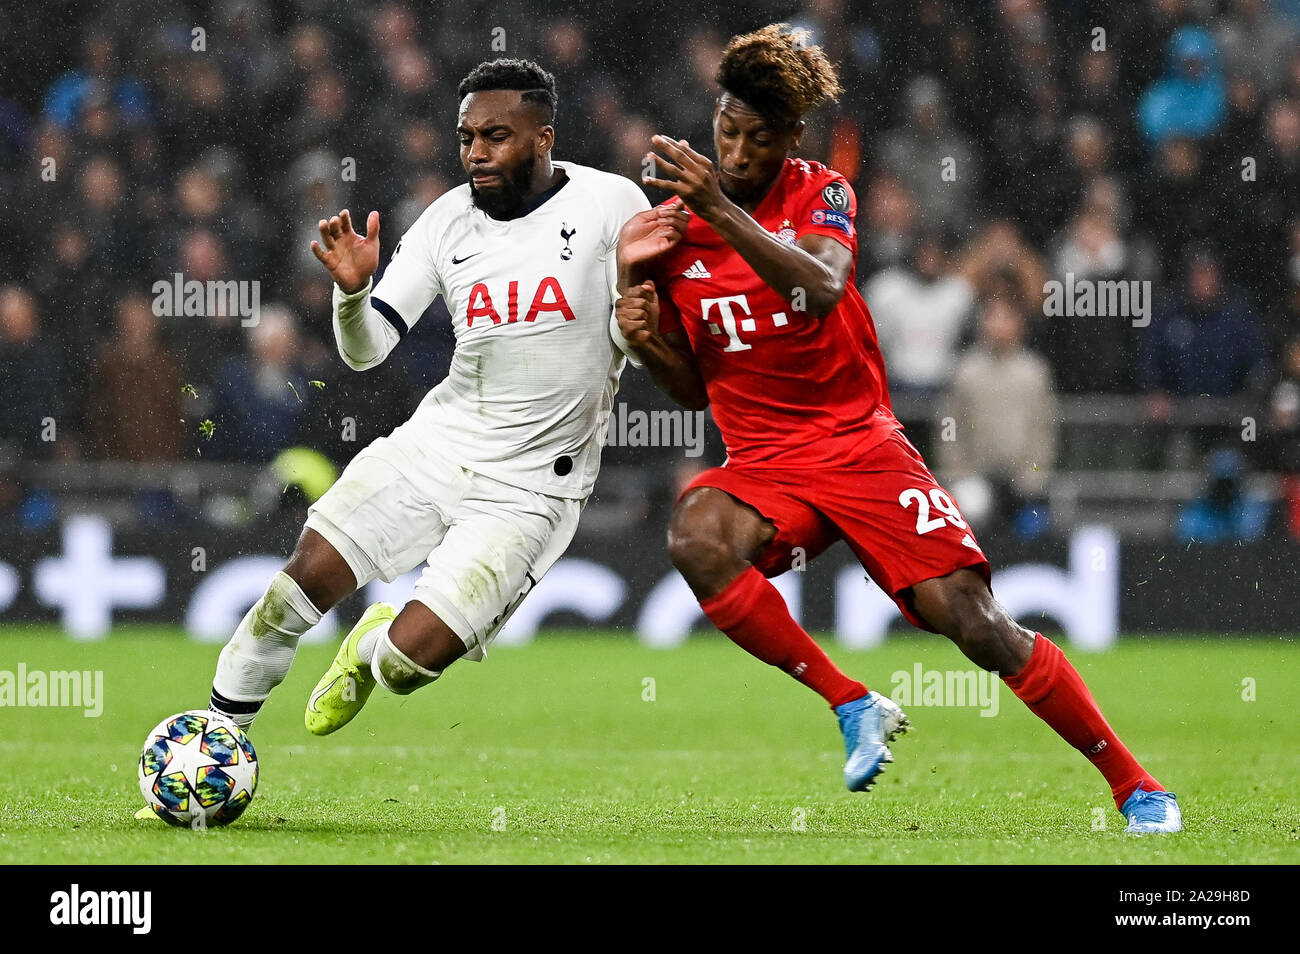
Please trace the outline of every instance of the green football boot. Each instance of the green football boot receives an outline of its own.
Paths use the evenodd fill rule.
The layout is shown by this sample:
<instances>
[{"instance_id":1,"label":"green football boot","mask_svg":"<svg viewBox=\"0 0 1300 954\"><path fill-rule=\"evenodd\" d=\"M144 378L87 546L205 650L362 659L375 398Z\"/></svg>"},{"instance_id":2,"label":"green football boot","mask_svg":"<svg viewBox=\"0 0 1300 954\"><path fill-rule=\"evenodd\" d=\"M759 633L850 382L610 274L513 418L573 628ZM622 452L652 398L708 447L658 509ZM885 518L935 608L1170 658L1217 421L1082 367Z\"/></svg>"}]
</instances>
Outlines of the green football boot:
<instances>
[{"instance_id":1,"label":"green football boot","mask_svg":"<svg viewBox=\"0 0 1300 954\"><path fill-rule=\"evenodd\" d=\"M334 732L352 720L363 707L375 685L369 664L358 658L357 647L362 637L380 624L393 621L398 613L397 607L386 603L376 603L368 608L343 642L332 664L309 696L304 719L306 727L311 733L322 736Z\"/></svg>"}]
</instances>

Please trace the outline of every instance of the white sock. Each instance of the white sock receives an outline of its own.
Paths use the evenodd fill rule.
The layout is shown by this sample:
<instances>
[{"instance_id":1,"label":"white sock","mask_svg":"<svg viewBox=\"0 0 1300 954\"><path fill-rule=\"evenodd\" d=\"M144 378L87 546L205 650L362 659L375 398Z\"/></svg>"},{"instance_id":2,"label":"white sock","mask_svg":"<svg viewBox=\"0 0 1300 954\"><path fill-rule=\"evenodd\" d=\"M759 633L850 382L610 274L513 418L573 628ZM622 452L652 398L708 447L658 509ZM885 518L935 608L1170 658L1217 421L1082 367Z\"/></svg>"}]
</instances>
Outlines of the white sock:
<instances>
[{"instance_id":1,"label":"white sock","mask_svg":"<svg viewBox=\"0 0 1300 954\"><path fill-rule=\"evenodd\" d=\"M395 694L405 695L436 680L442 673L422 668L393 645L386 626L376 628L383 630L382 639L376 641L371 667L372 674L379 684Z\"/></svg>"},{"instance_id":2,"label":"white sock","mask_svg":"<svg viewBox=\"0 0 1300 954\"><path fill-rule=\"evenodd\" d=\"M265 593L243 618L232 637L220 653L213 682L212 708L227 714L241 726L251 725L262 703L287 674L294 658L299 640L323 615L312 603L293 579L280 571L272 580Z\"/></svg>"},{"instance_id":3,"label":"white sock","mask_svg":"<svg viewBox=\"0 0 1300 954\"><path fill-rule=\"evenodd\" d=\"M371 663L375 649L379 642L380 637L387 635L391 623L385 622L371 629L358 641L357 650L359 658L366 663Z\"/></svg>"}]
</instances>

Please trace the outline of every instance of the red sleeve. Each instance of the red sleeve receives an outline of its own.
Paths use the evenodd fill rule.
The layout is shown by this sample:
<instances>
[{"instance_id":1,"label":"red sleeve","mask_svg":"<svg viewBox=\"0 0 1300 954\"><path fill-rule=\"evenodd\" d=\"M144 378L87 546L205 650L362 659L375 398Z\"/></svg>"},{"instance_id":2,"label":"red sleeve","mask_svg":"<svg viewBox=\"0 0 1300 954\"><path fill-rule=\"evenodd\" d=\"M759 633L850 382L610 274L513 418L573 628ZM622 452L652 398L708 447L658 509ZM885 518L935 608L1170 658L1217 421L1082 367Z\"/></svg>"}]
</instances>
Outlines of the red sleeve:
<instances>
[{"instance_id":1,"label":"red sleeve","mask_svg":"<svg viewBox=\"0 0 1300 954\"><path fill-rule=\"evenodd\" d=\"M851 186L840 174L828 170L826 175L815 178L798 200L795 215L796 240L803 235L822 235L835 239L849 248L857 256L857 238L855 226L857 211L856 197Z\"/></svg>"}]
</instances>

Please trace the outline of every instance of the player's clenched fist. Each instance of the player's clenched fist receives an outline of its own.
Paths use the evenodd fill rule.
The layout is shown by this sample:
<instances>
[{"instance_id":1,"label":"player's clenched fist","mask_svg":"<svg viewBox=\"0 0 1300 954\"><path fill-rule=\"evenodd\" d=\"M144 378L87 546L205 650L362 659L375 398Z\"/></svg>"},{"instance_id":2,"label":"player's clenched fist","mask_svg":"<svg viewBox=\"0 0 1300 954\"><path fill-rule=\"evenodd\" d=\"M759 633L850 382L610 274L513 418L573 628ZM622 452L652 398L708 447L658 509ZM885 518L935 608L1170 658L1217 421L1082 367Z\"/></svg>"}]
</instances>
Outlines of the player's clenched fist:
<instances>
[{"instance_id":1,"label":"player's clenched fist","mask_svg":"<svg viewBox=\"0 0 1300 954\"><path fill-rule=\"evenodd\" d=\"M354 231L349 211L345 209L328 220L322 219L318 224L321 240L312 242L311 249L315 255L329 271L335 282L343 292L350 294L363 290L378 267L379 259L379 213L372 210L367 220L367 235L361 236Z\"/></svg>"},{"instance_id":2,"label":"player's clenched fist","mask_svg":"<svg viewBox=\"0 0 1300 954\"><path fill-rule=\"evenodd\" d=\"M657 294L653 282L647 280L641 284L628 289L626 293L615 301L615 315L620 331L629 344L635 347L644 345L658 334L659 308Z\"/></svg>"}]
</instances>

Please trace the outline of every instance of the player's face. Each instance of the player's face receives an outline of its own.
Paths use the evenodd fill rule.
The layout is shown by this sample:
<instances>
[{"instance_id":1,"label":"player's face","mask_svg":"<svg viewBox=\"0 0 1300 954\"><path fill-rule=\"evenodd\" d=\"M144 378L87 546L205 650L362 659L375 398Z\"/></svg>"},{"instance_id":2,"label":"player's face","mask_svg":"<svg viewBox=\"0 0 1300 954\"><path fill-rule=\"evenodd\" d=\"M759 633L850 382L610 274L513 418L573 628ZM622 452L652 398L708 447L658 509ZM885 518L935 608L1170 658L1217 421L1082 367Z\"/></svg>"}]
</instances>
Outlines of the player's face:
<instances>
[{"instance_id":1,"label":"player's face","mask_svg":"<svg viewBox=\"0 0 1300 954\"><path fill-rule=\"evenodd\" d=\"M516 211L533 190L537 160L550 150L553 139L553 127L538 123L537 107L522 100L520 91L493 90L468 94L461 103L458 127L461 160L470 180L472 197L475 204L494 216L508 216Z\"/></svg>"},{"instance_id":2,"label":"player's face","mask_svg":"<svg viewBox=\"0 0 1300 954\"><path fill-rule=\"evenodd\" d=\"M786 129L779 129L757 112L727 92L719 98L714 115L714 135L721 190L733 201L741 205L757 201L767 192L779 174L784 163L801 138L803 122Z\"/></svg>"}]
</instances>

